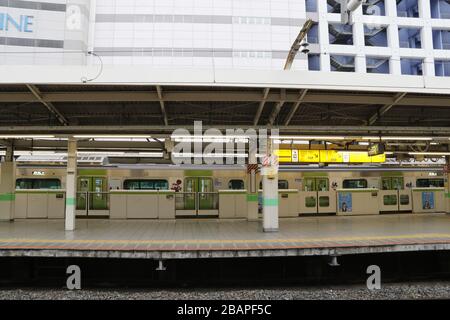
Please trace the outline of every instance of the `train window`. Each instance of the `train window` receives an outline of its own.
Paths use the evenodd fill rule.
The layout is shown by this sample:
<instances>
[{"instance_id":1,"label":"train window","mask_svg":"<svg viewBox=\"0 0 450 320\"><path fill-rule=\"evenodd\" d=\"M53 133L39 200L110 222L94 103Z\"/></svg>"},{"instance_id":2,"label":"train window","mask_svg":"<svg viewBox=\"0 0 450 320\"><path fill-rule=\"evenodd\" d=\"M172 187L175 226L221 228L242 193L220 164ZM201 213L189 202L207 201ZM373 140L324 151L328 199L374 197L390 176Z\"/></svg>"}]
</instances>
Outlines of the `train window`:
<instances>
[{"instance_id":1,"label":"train window","mask_svg":"<svg viewBox=\"0 0 450 320\"><path fill-rule=\"evenodd\" d=\"M317 206L316 199L316 197L312 196L308 197L305 197L305 207L308 208L312 208Z\"/></svg>"},{"instance_id":2,"label":"train window","mask_svg":"<svg viewBox=\"0 0 450 320\"><path fill-rule=\"evenodd\" d=\"M404 188L404 181L403 177L385 177L383 178L382 179L382 190L403 190Z\"/></svg>"},{"instance_id":3,"label":"train window","mask_svg":"<svg viewBox=\"0 0 450 320\"><path fill-rule=\"evenodd\" d=\"M241 190L245 189L245 185L243 180L233 179L234 180L230 180L228 184L228 189L233 190Z\"/></svg>"},{"instance_id":4,"label":"train window","mask_svg":"<svg viewBox=\"0 0 450 320\"><path fill-rule=\"evenodd\" d=\"M169 185L167 180L159 179L153 179L149 180L125 180L124 183L124 189L127 190L167 190L169 189Z\"/></svg>"},{"instance_id":5,"label":"train window","mask_svg":"<svg viewBox=\"0 0 450 320\"><path fill-rule=\"evenodd\" d=\"M287 180L278 180L278 189L283 190L289 189L289 184ZM262 189L262 180L259 185L259 189Z\"/></svg>"},{"instance_id":6,"label":"train window","mask_svg":"<svg viewBox=\"0 0 450 320\"><path fill-rule=\"evenodd\" d=\"M368 184L366 179L348 179L343 181L343 188L346 189L360 189L367 188Z\"/></svg>"},{"instance_id":7,"label":"train window","mask_svg":"<svg viewBox=\"0 0 450 320\"><path fill-rule=\"evenodd\" d=\"M289 189L289 184L287 180L279 180L278 183L278 189Z\"/></svg>"},{"instance_id":8,"label":"train window","mask_svg":"<svg viewBox=\"0 0 450 320\"><path fill-rule=\"evenodd\" d=\"M330 205L330 198L327 196L322 196L320 197L319 198L319 207L329 207Z\"/></svg>"},{"instance_id":9,"label":"train window","mask_svg":"<svg viewBox=\"0 0 450 320\"><path fill-rule=\"evenodd\" d=\"M61 183L59 179L39 179L24 178L20 179L16 179L16 189L61 189Z\"/></svg>"},{"instance_id":10,"label":"train window","mask_svg":"<svg viewBox=\"0 0 450 320\"><path fill-rule=\"evenodd\" d=\"M305 178L304 183L304 191L328 191L329 189L329 185L328 178Z\"/></svg>"},{"instance_id":11,"label":"train window","mask_svg":"<svg viewBox=\"0 0 450 320\"><path fill-rule=\"evenodd\" d=\"M440 187L438 188L444 187L444 179L417 179L416 184L416 186L421 188L436 187Z\"/></svg>"}]
</instances>

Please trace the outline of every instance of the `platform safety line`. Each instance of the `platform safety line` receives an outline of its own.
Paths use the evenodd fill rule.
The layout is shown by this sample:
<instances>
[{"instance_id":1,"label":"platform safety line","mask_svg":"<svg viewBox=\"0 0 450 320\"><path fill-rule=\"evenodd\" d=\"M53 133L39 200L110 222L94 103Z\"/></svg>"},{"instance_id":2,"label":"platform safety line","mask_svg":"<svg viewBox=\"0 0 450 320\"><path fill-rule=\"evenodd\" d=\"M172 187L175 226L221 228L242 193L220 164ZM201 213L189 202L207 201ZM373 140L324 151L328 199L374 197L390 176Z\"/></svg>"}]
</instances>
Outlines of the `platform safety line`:
<instances>
[{"instance_id":1,"label":"platform safety line","mask_svg":"<svg viewBox=\"0 0 450 320\"><path fill-rule=\"evenodd\" d=\"M412 240L421 239L432 239L441 238L450 239L450 234L433 234L417 234L403 235L381 236L353 237L346 237L314 238L304 239L300 238L278 239L226 239L222 240L212 239L199 239L167 240L136 240L98 239L78 239L73 240L65 239L22 239L18 238L0 239L0 245L7 243L45 243L49 244L62 243L72 244L76 243L81 244L227 244L234 243L238 244L259 243L286 243L291 242L298 243L321 242L345 242L360 241L383 240L397 240L408 239Z\"/></svg>"}]
</instances>

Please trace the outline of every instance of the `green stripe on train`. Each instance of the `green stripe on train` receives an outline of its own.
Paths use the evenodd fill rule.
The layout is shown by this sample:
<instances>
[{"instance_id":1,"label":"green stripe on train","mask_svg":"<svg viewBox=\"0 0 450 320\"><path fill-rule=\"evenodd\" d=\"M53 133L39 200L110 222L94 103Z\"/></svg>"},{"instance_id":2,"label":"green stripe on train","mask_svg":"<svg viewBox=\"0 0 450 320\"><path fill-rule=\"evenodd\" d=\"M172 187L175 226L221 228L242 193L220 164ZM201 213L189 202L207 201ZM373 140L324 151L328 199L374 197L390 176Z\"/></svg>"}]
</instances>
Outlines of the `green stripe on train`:
<instances>
[{"instance_id":1,"label":"green stripe on train","mask_svg":"<svg viewBox=\"0 0 450 320\"><path fill-rule=\"evenodd\" d=\"M247 194L247 202L258 202L258 194Z\"/></svg>"},{"instance_id":2,"label":"green stripe on train","mask_svg":"<svg viewBox=\"0 0 450 320\"><path fill-rule=\"evenodd\" d=\"M13 193L3 193L5 194L0 194L0 201L3 202L14 201L15 199L15 194Z\"/></svg>"}]
</instances>

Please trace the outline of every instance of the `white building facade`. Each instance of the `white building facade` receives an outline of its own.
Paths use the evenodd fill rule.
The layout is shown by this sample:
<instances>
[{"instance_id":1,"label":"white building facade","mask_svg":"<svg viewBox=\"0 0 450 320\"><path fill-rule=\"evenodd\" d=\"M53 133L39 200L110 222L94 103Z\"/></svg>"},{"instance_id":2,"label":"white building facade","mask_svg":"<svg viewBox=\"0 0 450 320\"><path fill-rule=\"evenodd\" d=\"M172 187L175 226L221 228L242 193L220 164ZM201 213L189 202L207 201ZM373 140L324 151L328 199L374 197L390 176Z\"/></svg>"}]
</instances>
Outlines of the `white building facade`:
<instances>
[{"instance_id":1,"label":"white building facade","mask_svg":"<svg viewBox=\"0 0 450 320\"><path fill-rule=\"evenodd\" d=\"M143 65L159 68L195 68L281 70L292 42L298 34L306 19L310 18L316 23L307 35L311 50L308 55L299 53L293 66L294 70L418 75L433 76L450 76L450 2L445 0L388 0L380 1L368 0L370 5L361 7L354 13L352 25L341 25L339 1L328 0L42 0L38 1L0 0L0 64L7 65L80 65L102 63L106 65ZM88 55L88 51L94 52L96 56Z\"/></svg>"}]
</instances>

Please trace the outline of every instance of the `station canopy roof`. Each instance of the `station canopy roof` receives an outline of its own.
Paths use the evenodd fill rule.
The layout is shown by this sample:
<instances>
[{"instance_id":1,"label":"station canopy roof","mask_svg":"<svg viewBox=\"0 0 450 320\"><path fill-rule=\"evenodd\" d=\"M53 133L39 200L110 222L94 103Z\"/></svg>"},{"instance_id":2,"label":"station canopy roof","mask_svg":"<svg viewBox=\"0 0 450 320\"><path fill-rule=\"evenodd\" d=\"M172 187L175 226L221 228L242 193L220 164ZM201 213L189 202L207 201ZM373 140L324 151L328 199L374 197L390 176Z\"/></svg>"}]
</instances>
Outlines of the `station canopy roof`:
<instances>
[{"instance_id":1,"label":"station canopy roof","mask_svg":"<svg viewBox=\"0 0 450 320\"><path fill-rule=\"evenodd\" d=\"M0 135L17 134L50 134L61 135L84 134L147 134L157 137L169 136L176 128L192 129L194 121L202 121L203 128L278 128L281 135L306 134L385 135L450 136L450 87L446 78L430 84L424 83L424 77L404 76L361 75L337 73L240 71L232 72L207 71L180 71L180 75L175 75L173 70L168 72L134 68L136 74L127 69L106 70L104 76L95 81L83 83L75 69L33 67L19 67L12 79L0 81ZM2 73L16 70L9 66Z\"/></svg>"}]
</instances>

